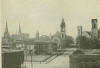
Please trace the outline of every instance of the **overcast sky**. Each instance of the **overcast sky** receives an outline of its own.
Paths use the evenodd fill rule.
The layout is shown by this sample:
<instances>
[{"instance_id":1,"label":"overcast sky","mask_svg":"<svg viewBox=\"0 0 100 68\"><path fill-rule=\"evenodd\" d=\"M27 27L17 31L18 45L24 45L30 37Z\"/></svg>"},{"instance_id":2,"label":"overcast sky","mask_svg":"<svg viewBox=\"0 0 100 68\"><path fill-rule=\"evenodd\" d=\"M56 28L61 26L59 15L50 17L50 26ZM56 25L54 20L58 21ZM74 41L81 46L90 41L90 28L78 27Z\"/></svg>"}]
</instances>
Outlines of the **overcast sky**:
<instances>
[{"instance_id":1,"label":"overcast sky","mask_svg":"<svg viewBox=\"0 0 100 68\"><path fill-rule=\"evenodd\" d=\"M75 37L77 36L77 27L78 25L82 25L83 26L83 30L91 30L91 19L94 18L98 18L100 19L99 15L100 17L100 4L100 0L2 0L2 31L4 32L6 20L7 18L10 35L11 34L18 32L18 26L20 23L22 31L22 32L27 33L28 33L32 36L35 36L37 30L39 30L40 34L43 35L48 34L49 36L49 33L53 34L58 31L60 30L60 26L62 18L63 17L64 17L66 24L66 34Z\"/></svg>"}]
</instances>

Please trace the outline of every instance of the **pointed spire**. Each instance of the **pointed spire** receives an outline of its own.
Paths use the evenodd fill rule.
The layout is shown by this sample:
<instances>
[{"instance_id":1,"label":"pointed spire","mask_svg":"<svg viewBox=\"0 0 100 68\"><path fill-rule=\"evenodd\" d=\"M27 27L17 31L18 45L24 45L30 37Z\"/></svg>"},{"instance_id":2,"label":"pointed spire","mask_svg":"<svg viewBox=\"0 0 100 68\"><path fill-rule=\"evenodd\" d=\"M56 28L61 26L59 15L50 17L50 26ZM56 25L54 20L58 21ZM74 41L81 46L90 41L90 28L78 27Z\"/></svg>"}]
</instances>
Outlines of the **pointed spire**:
<instances>
[{"instance_id":1,"label":"pointed spire","mask_svg":"<svg viewBox=\"0 0 100 68\"><path fill-rule=\"evenodd\" d=\"M4 38L8 38L7 39L9 38L9 34L8 30L7 19L6 21L5 31L4 34Z\"/></svg>"},{"instance_id":2,"label":"pointed spire","mask_svg":"<svg viewBox=\"0 0 100 68\"><path fill-rule=\"evenodd\" d=\"M7 20L6 21L5 33L8 33L8 29Z\"/></svg>"},{"instance_id":3,"label":"pointed spire","mask_svg":"<svg viewBox=\"0 0 100 68\"><path fill-rule=\"evenodd\" d=\"M21 28L19 23L19 34L21 34Z\"/></svg>"},{"instance_id":4,"label":"pointed spire","mask_svg":"<svg viewBox=\"0 0 100 68\"><path fill-rule=\"evenodd\" d=\"M62 16L61 27L61 28L65 28L66 25L65 24L64 18Z\"/></svg>"}]
</instances>

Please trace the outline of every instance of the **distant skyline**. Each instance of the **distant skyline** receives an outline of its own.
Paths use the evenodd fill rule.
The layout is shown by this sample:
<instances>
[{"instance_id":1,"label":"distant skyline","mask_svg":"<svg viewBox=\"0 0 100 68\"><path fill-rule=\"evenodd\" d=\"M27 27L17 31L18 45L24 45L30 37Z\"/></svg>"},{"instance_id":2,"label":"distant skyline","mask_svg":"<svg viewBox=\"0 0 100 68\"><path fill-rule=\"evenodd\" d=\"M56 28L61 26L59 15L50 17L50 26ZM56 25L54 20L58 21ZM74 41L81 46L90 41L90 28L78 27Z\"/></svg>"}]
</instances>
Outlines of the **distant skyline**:
<instances>
[{"instance_id":1,"label":"distant skyline","mask_svg":"<svg viewBox=\"0 0 100 68\"><path fill-rule=\"evenodd\" d=\"M60 30L60 25L62 20L62 16L64 18L66 25L66 34L69 35L70 35L75 38L77 35L77 26L82 25L84 31L90 31L91 29L91 19L97 18L98 20L98 26L100 29L100 0L2 0L2 33L4 33L6 21L7 19L9 32L11 34L15 34L19 29L19 24L20 24L22 32L25 33L29 33L31 37L34 37L36 33L37 29L39 31L41 35L49 35L50 33L53 34Z\"/></svg>"}]
</instances>

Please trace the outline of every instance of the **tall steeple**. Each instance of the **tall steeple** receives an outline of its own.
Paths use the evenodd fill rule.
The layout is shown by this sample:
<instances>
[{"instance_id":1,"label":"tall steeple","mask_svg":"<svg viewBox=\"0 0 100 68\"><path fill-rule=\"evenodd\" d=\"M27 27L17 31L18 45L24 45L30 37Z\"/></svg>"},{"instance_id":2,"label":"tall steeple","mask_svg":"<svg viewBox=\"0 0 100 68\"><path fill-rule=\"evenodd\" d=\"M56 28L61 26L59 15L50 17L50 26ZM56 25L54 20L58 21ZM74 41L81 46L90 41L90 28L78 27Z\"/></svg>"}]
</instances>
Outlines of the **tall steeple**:
<instances>
[{"instance_id":1,"label":"tall steeple","mask_svg":"<svg viewBox=\"0 0 100 68\"><path fill-rule=\"evenodd\" d=\"M23 40L21 29L20 23L19 25L19 29L18 34L19 40Z\"/></svg>"},{"instance_id":2,"label":"tall steeple","mask_svg":"<svg viewBox=\"0 0 100 68\"><path fill-rule=\"evenodd\" d=\"M60 24L61 30L60 29L61 34L61 38L64 39L65 39L66 35L66 25L64 19L65 18L62 18L61 25Z\"/></svg>"},{"instance_id":3,"label":"tall steeple","mask_svg":"<svg viewBox=\"0 0 100 68\"><path fill-rule=\"evenodd\" d=\"M5 32L8 33L8 30L7 19L6 22Z\"/></svg>"},{"instance_id":4,"label":"tall steeple","mask_svg":"<svg viewBox=\"0 0 100 68\"><path fill-rule=\"evenodd\" d=\"M8 39L9 38L9 34L8 30L7 19L6 21L6 25L4 34L4 38Z\"/></svg>"},{"instance_id":5,"label":"tall steeple","mask_svg":"<svg viewBox=\"0 0 100 68\"><path fill-rule=\"evenodd\" d=\"M17 33L21 34L21 28L19 23L19 32Z\"/></svg>"},{"instance_id":6,"label":"tall steeple","mask_svg":"<svg viewBox=\"0 0 100 68\"><path fill-rule=\"evenodd\" d=\"M66 26L65 23L64 18L62 16L62 21L60 27L61 25L61 31L65 31Z\"/></svg>"}]
</instances>

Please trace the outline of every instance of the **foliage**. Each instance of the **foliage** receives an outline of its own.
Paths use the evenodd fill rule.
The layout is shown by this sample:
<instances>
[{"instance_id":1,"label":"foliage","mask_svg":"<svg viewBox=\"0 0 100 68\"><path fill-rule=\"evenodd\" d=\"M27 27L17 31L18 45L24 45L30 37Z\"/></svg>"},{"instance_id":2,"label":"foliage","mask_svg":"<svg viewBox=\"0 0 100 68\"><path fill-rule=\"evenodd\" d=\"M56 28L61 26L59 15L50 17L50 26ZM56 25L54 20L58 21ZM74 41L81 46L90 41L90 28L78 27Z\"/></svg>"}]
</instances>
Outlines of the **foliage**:
<instances>
[{"instance_id":1,"label":"foliage","mask_svg":"<svg viewBox=\"0 0 100 68\"><path fill-rule=\"evenodd\" d=\"M83 49L100 49L100 40L96 39L94 40L90 38L88 38L84 36L83 35L80 39L78 36L77 41L81 42L78 44L80 44L79 47Z\"/></svg>"},{"instance_id":2,"label":"foliage","mask_svg":"<svg viewBox=\"0 0 100 68\"><path fill-rule=\"evenodd\" d=\"M65 48L70 47L70 45L74 43L73 38L71 36L67 36L65 39L64 41L63 39L63 47Z\"/></svg>"}]
</instances>

